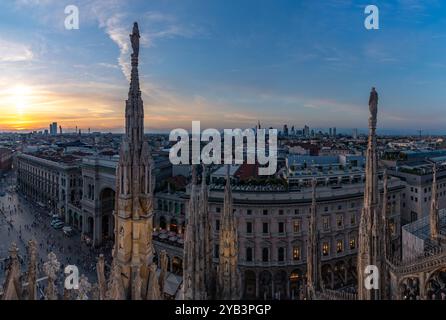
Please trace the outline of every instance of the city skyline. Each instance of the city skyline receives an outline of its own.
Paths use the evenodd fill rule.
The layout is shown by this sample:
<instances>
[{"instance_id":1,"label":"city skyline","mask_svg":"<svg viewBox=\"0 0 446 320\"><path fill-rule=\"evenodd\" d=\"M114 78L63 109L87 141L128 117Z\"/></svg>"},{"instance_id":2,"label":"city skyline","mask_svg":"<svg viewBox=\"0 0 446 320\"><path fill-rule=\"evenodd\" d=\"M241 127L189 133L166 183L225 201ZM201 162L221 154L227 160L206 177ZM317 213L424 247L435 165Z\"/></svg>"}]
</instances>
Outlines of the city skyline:
<instances>
[{"instance_id":1,"label":"city skyline","mask_svg":"<svg viewBox=\"0 0 446 320\"><path fill-rule=\"evenodd\" d=\"M144 3L138 0L131 5L118 1L79 1L80 30L64 29L65 9L69 1L19 0L1 4L0 42L4 50L0 53L1 77L0 109L3 116L0 122L0 131L19 131L42 130L55 120L67 131L76 127L105 132L122 132L124 127L122 105L129 74L128 26L135 20L141 21L143 52L141 58L141 83L146 109L146 127L148 132L164 132L177 127L189 128L192 120L200 120L204 127L254 127L258 120L265 126L281 127L285 124L301 128L306 124L316 128L338 127L338 132L355 128L366 128L367 107L363 102L371 86L377 86L381 100L378 133L387 131L417 134L420 128L426 133L443 133L441 109L446 97L442 90L445 46L441 42L445 22L442 15L446 7L437 1L376 1L380 14L380 30L366 30L363 25L365 1L316 1L246 2L234 6L200 1Z\"/></svg>"}]
</instances>

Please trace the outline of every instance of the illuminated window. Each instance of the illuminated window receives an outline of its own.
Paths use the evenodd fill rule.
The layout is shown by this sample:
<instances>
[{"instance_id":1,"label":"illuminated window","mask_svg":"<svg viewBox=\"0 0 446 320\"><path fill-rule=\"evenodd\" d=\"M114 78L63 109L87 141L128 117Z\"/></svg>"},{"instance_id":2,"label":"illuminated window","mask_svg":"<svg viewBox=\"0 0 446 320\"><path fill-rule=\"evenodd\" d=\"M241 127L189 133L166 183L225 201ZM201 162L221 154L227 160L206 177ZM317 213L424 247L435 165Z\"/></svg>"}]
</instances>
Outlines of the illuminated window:
<instances>
[{"instance_id":1,"label":"illuminated window","mask_svg":"<svg viewBox=\"0 0 446 320\"><path fill-rule=\"evenodd\" d=\"M355 238L351 238L349 242L350 250L351 250L355 249L356 245L356 243Z\"/></svg>"},{"instance_id":2,"label":"illuminated window","mask_svg":"<svg viewBox=\"0 0 446 320\"><path fill-rule=\"evenodd\" d=\"M337 242L336 249L337 253L341 253L343 250L343 240L339 239L341 240L337 240Z\"/></svg>"},{"instance_id":3,"label":"illuminated window","mask_svg":"<svg viewBox=\"0 0 446 320\"><path fill-rule=\"evenodd\" d=\"M300 219L295 219L293 222L293 229L294 233L299 233L301 230L301 223Z\"/></svg>"},{"instance_id":4,"label":"illuminated window","mask_svg":"<svg viewBox=\"0 0 446 320\"><path fill-rule=\"evenodd\" d=\"M296 246L294 247L293 248L293 260L298 261L296 260L300 260L300 248Z\"/></svg>"},{"instance_id":5,"label":"illuminated window","mask_svg":"<svg viewBox=\"0 0 446 320\"><path fill-rule=\"evenodd\" d=\"M324 242L322 246L322 252L324 256L327 256L329 253L329 244L328 242Z\"/></svg>"}]
</instances>

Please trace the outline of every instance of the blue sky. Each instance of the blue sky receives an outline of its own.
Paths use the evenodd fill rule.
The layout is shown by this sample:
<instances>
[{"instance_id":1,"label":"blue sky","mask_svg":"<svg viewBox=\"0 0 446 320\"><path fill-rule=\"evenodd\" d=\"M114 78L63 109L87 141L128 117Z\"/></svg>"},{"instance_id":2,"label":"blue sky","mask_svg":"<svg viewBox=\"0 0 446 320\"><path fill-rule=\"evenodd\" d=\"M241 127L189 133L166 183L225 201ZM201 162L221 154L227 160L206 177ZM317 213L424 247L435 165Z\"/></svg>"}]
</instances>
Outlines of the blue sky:
<instances>
[{"instance_id":1,"label":"blue sky","mask_svg":"<svg viewBox=\"0 0 446 320\"><path fill-rule=\"evenodd\" d=\"M252 0L234 1L199 0L155 1L102 1L10 0L0 4L0 107L5 119L0 121L0 130L44 128L51 119L57 121L68 130L76 125L94 130L122 131L124 106L128 88L129 35L133 21L139 21L142 38L140 73L146 113L146 125L148 131L162 131L177 127L190 128L191 120L202 120L202 127L230 128L254 126L259 119L265 126L281 127L285 122L289 126L323 128L334 126L343 129L367 127L368 95L371 87L376 86L380 95L379 126L381 130L402 131L423 129L427 133L445 129L446 73L446 2L432 0L356 1L351 0L273 1ZM70 4L78 5L80 12L80 30L64 30L64 7ZM364 7L369 4L376 4L380 11L380 30L364 29Z\"/></svg>"}]
</instances>

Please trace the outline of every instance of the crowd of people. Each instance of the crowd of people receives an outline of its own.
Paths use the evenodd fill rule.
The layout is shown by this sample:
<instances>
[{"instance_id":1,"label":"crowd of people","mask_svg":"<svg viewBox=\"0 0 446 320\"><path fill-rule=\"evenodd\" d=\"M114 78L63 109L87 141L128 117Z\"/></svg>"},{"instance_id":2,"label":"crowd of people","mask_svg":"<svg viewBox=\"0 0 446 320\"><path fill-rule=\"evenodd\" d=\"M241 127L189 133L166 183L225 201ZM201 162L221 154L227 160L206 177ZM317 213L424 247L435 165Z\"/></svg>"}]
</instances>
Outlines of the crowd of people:
<instances>
[{"instance_id":1,"label":"crowd of people","mask_svg":"<svg viewBox=\"0 0 446 320\"><path fill-rule=\"evenodd\" d=\"M85 275L94 282L96 278L96 265L98 254L105 254L106 265L110 265L112 243L111 241L100 248L93 248L80 240L80 234L76 233L70 238L64 235L63 231L54 229L50 224L51 219L51 215L43 209L29 202L17 195L8 195L0 199L0 218L5 221L2 225L7 229L8 237L14 238L16 243L20 249L26 249L29 240L36 240L38 251L38 272L39 276L44 276L43 271L43 265L47 259L47 255L51 252L55 253L61 265L61 271L68 265L76 265L81 273ZM6 256L0 257L1 271L6 269L8 260ZM28 255L21 253L20 260L23 270L26 270L27 261L21 257ZM7 252L2 252L2 255L7 255Z\"/></svg>"}]
</instances>

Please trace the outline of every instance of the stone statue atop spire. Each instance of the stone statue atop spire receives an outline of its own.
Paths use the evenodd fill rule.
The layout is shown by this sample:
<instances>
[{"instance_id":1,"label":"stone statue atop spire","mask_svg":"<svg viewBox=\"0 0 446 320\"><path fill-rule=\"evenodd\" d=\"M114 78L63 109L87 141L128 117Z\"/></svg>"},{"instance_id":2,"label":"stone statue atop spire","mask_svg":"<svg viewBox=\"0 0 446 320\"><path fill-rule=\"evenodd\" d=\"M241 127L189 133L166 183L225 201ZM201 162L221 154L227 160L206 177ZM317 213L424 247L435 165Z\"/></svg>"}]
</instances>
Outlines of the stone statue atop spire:
<instances>
[{"instance_id":1,"label":"stone statue atop spire","mask_svg":"<svg viewBox=\"0 0 446 320\"><path fill-rule=\"evenodd\" d=\"M140 36L139 30L137 22L134 22L133 30L132 34L130 34L131 43L133 51L132 56L138 57L139 56L139 52Z\"/></svg>"},{"instance_id":2,"label":"stone statue atop spire","mask_svg":"<svg viewBox=\"0 0 446 320\"><path fill-rule=\"evenodd\" d=\"M378 107L378 94L374 86L372 88L370 93L369 102L370 120L373 127L376 128L377 115Z\"/></svg>"}]
</instances>

